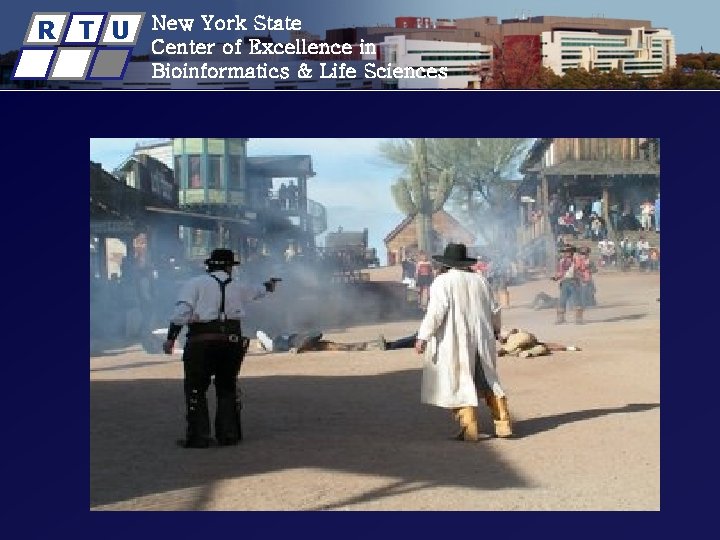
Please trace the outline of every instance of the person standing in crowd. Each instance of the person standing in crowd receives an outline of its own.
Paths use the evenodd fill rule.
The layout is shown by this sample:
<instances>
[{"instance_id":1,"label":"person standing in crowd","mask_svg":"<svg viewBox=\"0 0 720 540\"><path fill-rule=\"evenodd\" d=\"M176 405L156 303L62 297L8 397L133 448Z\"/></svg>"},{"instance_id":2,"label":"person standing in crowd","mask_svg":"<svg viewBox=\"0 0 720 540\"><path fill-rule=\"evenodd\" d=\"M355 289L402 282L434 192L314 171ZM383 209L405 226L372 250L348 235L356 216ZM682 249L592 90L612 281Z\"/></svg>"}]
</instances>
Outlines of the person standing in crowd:
<instances>
[{"instance_id":1,"label":"person standing in crowd","mask_svg":"<svg viewBox=\"0 0 720 540\"><path fill-rule=\"evenodd\" d=\"M638 263L640 271L644 271L648 269L649 263L649 254L650 246L648 242L643 235L640 235L636 245L635 251L637 256Z\"/></svg>"},{"instance_id":2,"label":"person standing in crowd","mask_svg":"<svg viewBox=\"0 0 720 540\"><path fill-rule=\"evenodd\" d=\"M649 201L651 200L647 199L640 205L641 211L641 227L643 231L650 231L652 226L652 214L654 211L654 204Z\"/></svg>"},{"instance_id":3,"label":"person standing in crowd","mask_svg":"<svg viewBox=\"0 0 720 540\"><path fill-rule=\"evenodd\" d=\"M444 266L430 289L430 296L427 311L419 328L415 348L417 353L425 355L423 370L421 402L451 410L461 427L458 440L478 441L477 407L482 395L491 410L497 437L512 436L512 426L505 393L500 383L496 367L496 338L500 333L501 311L485 278L469 269L477 261L467 256L465 244L448 244L443 255L432 258Z\"/></svg>"},{"instance_id":4,"label":"person standing in crowd","mask_svg":"<svg viewBox=\"0 0 720 540\"><path fill-rule=\"evenodd\" d=\"M581 264L574 256L576 249L572 246L567 244L562 250L562 256L558 262L555 276L551 279L559 283L559 296L557 306L557 313L556 324L562 324L566 323L565 316L568 307L575 309L575 322L582 325L583 319L583 307L580 286L580 275L582 271Z\"/></svg>"},{"instance_id":5,"label":"person standing in crowd","mask_svg":"<svg viewBox=\"0 0 720 540\"><path fill-rule=\"evenodd\" d=\"M660 255L659 248L655 247L651 247L649 251L649 263L651 271L659 271Z\"/></svg>"},{"instance_id":6,"label":"person standing in crowd","mask_svg":"<svg viewBox=\"0 0 720 540\"><path fill-rule=\"evenodd\" d=\"M279 205L281 210L288 210L288 197L289 199L288 189L287 185L283 182L280 186L278 192Z\"/></svg>"},{"instance_id":7,"label":"person standing in crowd","mask_svg":"<svg viewBox=\"0 0 720 540\"><path fill-rule=\"evenodd\" d=\"M298 186L295 185L294 181L291 180L289 185L287 189L289 204L289 209L298 209L298 203L299 191Z\"/></svg>"},{"instance_id":8,"label":"person standing in crowd","mask_svg":"<svg viewBox=\"0 0 720 540\"><path fill-rule=\"evenodd\" d=\"M187 427L186 438L177 442L184 448L207 448L210 443L210 424L206 393L213 375L216 390L217 404L215 420L215 437L219 445L235 445L241 440L240 403L236 387L237 377L247 346L247 339L242 336L241 321L245 314L244 303L265 297L266 293L274 291L276 280L272 278L260 287L250 287L233 280L232 267L239 264L230 249L215 249L205 261L207 273L189 280L180 292L171 320L163 350L167 354L172 354L174 343L184 325L188 325L187 339L183 352L184 376L184 389L187 412Z\"/></svg>"},{"instance_id":9,"label":"person standing in crowd","mask_svg":"<svg viewBox=\"0 0 720 540\"><path fill-rule=\"evenodd\" d=\"M402 273L402 282L409 287L414 288L415 284L415 263L412 258L407 256L401 261Z\"/></svg>"},{"instance_id":10,"label":"person standing in crowd","mask_svg":"<svg viewBox=\"0 0 720 540\"><path fill-rule=\"evenodd\" d=\"M601 258L601 265L606 266L616 263L616 256L615 243L607 238L604 238L598 242L598 246Z\"/></svg>"},{"instance_id":11,"label":"person standing in crowd","mask_svg":"<svg viewBox=\"0 0 720 540\"><path fill-rule=\"evenodd\" d=\"M419 255L419 259L416 264L415 275L415 281L418 293L418 309L424 309L427 304L430 286L433 281L433 270L432 263L429 262L427 254L422 251Z\"/></svg>"}]
</instances>

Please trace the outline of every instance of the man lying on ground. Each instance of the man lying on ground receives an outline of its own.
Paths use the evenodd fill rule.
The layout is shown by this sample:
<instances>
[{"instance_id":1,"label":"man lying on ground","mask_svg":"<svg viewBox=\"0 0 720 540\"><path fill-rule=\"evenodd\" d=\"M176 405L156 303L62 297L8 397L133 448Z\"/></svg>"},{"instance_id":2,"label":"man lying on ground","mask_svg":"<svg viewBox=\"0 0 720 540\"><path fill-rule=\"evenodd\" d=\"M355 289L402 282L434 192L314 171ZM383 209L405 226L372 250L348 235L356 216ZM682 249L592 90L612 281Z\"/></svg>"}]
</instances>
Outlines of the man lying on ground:
<instances>
[{"instance_id":1,"label":"man lying on ground","mask_svg":"<svg viewBox=\"0 0 720 540\"><path fill-rule=\"evenodd\" d=\"M381 335L378 339L364 342L346 343L341 343L323 339L323 334L319 332L281 334L271 338L262 330L258 330L256 334L260 348L270 352L283 352L300 353L310 351L357 351L380 350L389 350L401 348L412 348L415 342L416 334L393 341L388 341Z\"/></svg>"},{"instance_id":2,"label":"man lying on ground","mask_svg":"<svg viewBox=\"0 0 720 540\"><path fill-rule=\"evenodd\" d=\"M575 345L567 346L556 343L546 342L540 342L534 334L520 329L512 329L508 330L502 330L498 336L498 340L500 344L498 347L498 356L510 355L525 358L547 355L554 351L580 351L581 349Z\"/></svg>"}]
</instances>

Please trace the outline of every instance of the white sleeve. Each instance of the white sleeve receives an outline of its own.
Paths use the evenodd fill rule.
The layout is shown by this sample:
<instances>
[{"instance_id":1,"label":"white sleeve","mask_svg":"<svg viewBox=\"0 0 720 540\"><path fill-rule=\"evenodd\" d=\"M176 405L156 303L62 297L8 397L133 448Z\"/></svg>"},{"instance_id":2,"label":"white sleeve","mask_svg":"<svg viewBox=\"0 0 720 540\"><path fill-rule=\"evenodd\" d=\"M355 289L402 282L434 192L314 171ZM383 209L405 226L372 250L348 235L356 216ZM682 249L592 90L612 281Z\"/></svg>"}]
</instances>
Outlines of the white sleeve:
<instances>
[{"instance_id":1,"label":"white sleeve","mask_svg":"<svg viewBox=\"0 0 720 540\"><path fill-rule=\"evenodd\" d=\"M193 316L198 297L198 292L196 283L192 280L183 285L179 294L171 316L171 323L179 325L186 325L191 321Z\"/></svg>"}]
</instances>

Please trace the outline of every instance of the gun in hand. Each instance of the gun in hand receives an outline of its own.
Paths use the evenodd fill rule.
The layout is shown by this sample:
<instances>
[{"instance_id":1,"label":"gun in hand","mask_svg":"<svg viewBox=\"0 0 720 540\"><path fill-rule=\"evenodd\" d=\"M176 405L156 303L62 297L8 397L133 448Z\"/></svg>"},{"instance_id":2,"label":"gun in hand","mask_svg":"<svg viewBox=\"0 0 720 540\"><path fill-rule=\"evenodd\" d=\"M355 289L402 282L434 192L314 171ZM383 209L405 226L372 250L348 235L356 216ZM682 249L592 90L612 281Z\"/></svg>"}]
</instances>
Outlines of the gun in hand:
<instances>
[{"instance_id":1,"label":"gun in hand","mask_svg":"<svg viewBox=\"0 0 720 540\"><path fill-rule=\"evenodd\" d=\"M276 283L282 281L282 279L273 277L267 281L262 284L265 286L267 292L273 292L275 289Z\"/></svg>"}]
</instances>

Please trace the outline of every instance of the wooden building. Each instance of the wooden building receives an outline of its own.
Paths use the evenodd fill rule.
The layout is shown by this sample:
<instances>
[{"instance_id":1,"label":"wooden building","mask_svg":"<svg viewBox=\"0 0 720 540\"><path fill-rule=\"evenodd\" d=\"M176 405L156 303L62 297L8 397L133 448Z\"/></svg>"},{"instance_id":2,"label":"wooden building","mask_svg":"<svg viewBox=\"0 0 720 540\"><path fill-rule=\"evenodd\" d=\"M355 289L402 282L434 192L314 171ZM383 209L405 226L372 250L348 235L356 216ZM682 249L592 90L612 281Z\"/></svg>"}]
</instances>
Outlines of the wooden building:
<instances>
[{"instance_id":1,"label":"wooden building","mask_svg":"<svg viewBox=\"0 0 720 540\"><path fill-rule=\"evenodd\" d=\"M572 204L573 212L582 209L589 201L601 201L601 213L611 237L615 235L615 227L620 216L623 212L636 213L643 199L655 200L660 188L660 150L659 139L641 138L542 138L536 140L521 167L524 179L517 192L518 199L533 200L532 207L520 205L521 223L527 223L528 214L535 210L541 217L531 235L523 235L526 241L546 241L549 265L554 259L554 240L551 234L553 216L549 216L549 201L554 195L567 207Z\"/></svg>"},{"instance_id":2,"label":"wooden building","mask_svg":"<svg viewBox=\"0 0 720 540\"><path fill-rule=\"evenodd\" d=\"M432 215L432 227L429 250L431 255L441 252L448 243L463 243L470 246L475 244L475 236L447 212L441 210ZM412 256L418 253L418 241L416 215L407 217L399 224L385 237L384 241L386 248L388 265L400 264L404 256Z\"/></svg>"}]
</instances>

